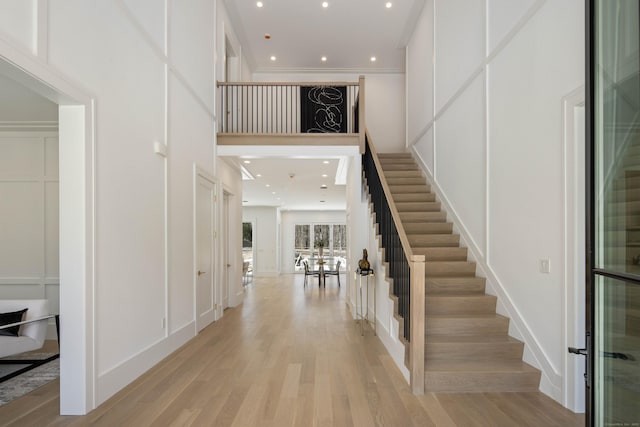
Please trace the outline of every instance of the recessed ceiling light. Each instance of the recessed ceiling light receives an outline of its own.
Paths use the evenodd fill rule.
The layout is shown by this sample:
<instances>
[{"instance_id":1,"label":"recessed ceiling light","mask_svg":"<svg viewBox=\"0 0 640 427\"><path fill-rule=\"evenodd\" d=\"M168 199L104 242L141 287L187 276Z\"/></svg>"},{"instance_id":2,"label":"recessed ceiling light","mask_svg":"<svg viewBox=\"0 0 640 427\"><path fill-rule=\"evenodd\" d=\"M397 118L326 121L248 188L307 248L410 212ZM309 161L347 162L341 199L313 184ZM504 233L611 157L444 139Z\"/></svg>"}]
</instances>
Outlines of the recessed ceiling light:
<instances>
[{"instance_id":1,"label":"recessed ceiling light","mask_svg":"<svg viewBox=\"0 0 640 427\"><path fill-rule=\"evenodd\" d=\"M325 62L327 59L326 55L325 57L324 55L322 58L321 56L321 61Z\"/></svg>"},{"instance_id":2,"label":"recessed ceiling light","mask_svg":"<svg viewBox=\"0 0 640 427\"><path fill-rule=\"evenodd\" d=\"M275 56L271 56L270 59L272 61L276 61L276 57Z\"/></svg>"},{"instance_id":3,"label":"recessed ceiling light","mask_svg":"<svg viewBox=\"0 0 640 427\"><path fill-rule=\"evenodd\" d=\"M265 33L264 38L267 40L269 40L271 37L269 33Z\"/></svg>"},{"instance_id":4,"label":"recessed ceiling light","mask_svg":"<svg viewBox=\"0 0 640 427\"><path fill-rule=\"evenodd\" d=\"M322 7L325 8L327 8L329 4L328 5L328 1L327 3L326 1L322 3Z\"/></svg>"},{"instance_id":5,"label":"recessed ceiling light","mask_svg":"<svg viewBox=\"0 0 640 427\"><path fill-rule=\"evenodd\" d=\"M249 160L244 160L243 163L245 164L249 164L252 162Z\"/></svg>"},{"instance_id":6,"label":"recessed ceiling light","mask_svg":"<svg viewBox=\"0 0 640 427\"><path fill-rule=\"evenodd\" d=\"M327 160L323 161L324 164L328 164L331 163Z\"/></svg>"},{"instance_id":7,"label":"recessed ceiling light","mask_svg":"<svg viewBox=\"0 0 640 427\"><path fill-rule=\"evenodd\" d=\"M272 192L272 195L275 195L276 193L277 192Z\"/></svg>"},{"instance_id":8,"label":"recessed ceiling light","mask_svg":"<svg viewBox=\"0 0 640 427\"><path fill-rule=\"evenodd\" d=\"M256 177L262 177L262 175L260 174L256 174Z\"/></svg>"},{"instance_id":9,"label":"recessed ceiling light","mask_svg":"<svg viewBox=\"0 0 640 427\"><path fill-rule=\"evenodd\" d=\"M327 189L328 188L326 184L322 184L320 188L323 189Z\"/></svg>"},{"instance_id":10,"label":"recessed ceiling light","mask_svg":"<svg viewBox=\"0 0 640 427\"><path fill-rule=\"evenodd\" d=\"M388 2L385 4L386 8L390 8L392 7L392 3L390 2Z\"/></svg>"},{"instance_id":11,"label":"recessed ceiling light","mask_svg":"<svg viewBox=\"0 0 640 427\"><path fill-rule=\"evenodd\" d=\"M371 62L375 62L376 61L376 57L374 56L370 58Z\"/></svg>"},{"instance_id":12,"label":"recessed ceiling light","mask_svg":"<svg viewBox=\"0 0 640 427\"><path fill-rule=\"evenodd\" d=\"M263 2L259 1L256 3L256 5L258 8L262 8L263 6Z\"/></svg>"},{"instance_id":13,"label":"recessed ceiling light","mask_svg":"<svg viewBox=\"0 0 640 427\"><path fill-rule=\"evenodd\" d=\"M266 184L266 187L270 187L270 184Z\"/></svg>"},{"instance_id":14,"label":"recessed ceiling light","mask_svg":"<svg viewBox=\"0 0 640 427\"><path fill-rule=\"evenodd\" d=\"M328 177L328 175L326 174L322 174L323 179L324 178Z\"/></svg>"}]
</instances>

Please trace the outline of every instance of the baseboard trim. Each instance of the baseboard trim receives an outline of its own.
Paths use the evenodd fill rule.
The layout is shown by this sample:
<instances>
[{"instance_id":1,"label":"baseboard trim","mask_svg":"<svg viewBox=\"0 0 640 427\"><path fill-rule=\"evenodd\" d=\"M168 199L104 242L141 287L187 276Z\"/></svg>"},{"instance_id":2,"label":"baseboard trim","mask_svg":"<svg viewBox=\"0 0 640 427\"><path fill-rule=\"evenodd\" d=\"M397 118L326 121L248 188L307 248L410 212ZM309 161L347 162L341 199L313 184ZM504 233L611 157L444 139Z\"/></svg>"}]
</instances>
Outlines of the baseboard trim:
<instances>
[{"instance_id":1,"label":"baseboard trim","mask_svg":"<svg viewBox=\"0 0 640 427\"><path fill-rule=\"evenodd\" d=\"M99 375L97 379L96 396L96 406L98 406L114 395L179 348L195 336L195 327L194 322L190 322L167 337L153 344L132 357L106 372Z\"/></svg>"}]
</instances>

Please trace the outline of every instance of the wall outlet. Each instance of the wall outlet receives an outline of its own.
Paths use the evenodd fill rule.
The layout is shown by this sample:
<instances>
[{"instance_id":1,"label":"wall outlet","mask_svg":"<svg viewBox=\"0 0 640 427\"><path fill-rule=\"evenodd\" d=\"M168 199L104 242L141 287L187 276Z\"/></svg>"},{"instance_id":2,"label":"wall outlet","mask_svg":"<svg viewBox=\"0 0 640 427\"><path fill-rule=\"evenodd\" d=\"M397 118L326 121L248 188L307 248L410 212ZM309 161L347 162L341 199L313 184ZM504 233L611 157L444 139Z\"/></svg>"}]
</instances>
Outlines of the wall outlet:
<instances>
[{"instance_id":1,"label":"wall outlet","mask_svg":"<svg viewBox=\"0 0 640 427\"><path fill-rule=\"evenodd\" d=\"M550 258L545 258L547 259L540 259L539 262L539 269L541 273L549 274L550 272Z\"/></svg>"}]
</instances>

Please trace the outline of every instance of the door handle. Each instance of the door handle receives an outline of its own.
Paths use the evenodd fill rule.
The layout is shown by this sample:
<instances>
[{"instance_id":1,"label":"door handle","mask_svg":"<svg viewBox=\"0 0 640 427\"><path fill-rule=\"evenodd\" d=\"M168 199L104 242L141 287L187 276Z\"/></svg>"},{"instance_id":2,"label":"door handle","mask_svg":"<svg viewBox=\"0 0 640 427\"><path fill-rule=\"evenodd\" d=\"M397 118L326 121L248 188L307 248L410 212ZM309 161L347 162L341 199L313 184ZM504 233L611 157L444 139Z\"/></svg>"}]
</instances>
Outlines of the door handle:
<instances>
[{"instance_id":1,"label":"door handle","mask_svg":"<svg viewBox=\"0 0 640 427\"><path fill-rule=\"evenodd\" d=\"M578 349L574 347L569 347L568 349L569 353L586 356L587 354L587 350L586 348Z\"/></svg>"},{"instance_id":2,"label":"door handle","mask_svg":"<svg viewBox=\"0 0 640 427\"><path fill-rule=\"evenodd\" d=\"M198 276L202 276L201 275L206 273L206 272L198 270L197 273Z\"/></svg>"},{"instance_id":3,"label":"door handle","mask_svg":"<svg viewBox=\"0 0 640 427\"><path fill-rule=\"evenodd\" d=\"M592 362L591 357L589 351L591 347L591 339L590 332L585 333L586 344L585 348L568 347L569 354L570 353L578 355L582 355L586 357L586 371L584 375L586 386L590 388L591 386L591 366Z\"/></svg>"}]
</instances>

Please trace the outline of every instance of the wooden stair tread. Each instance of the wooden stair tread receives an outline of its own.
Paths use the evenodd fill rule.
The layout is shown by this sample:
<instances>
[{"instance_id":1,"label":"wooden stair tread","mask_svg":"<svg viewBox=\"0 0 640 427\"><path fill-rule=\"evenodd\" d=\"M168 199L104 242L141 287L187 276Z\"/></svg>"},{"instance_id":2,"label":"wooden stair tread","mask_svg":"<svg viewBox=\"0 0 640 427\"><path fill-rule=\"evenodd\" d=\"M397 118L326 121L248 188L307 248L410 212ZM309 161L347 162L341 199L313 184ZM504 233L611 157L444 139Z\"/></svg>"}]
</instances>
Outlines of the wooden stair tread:
<instances>
[{"instance_id":1,"label":"wooden stair tread","mask_svg":"<svg viewBox=\"0 0 640 427\"><path fill-rule=\"evenodd\" d=\"M427 300L456 298L465 299L477 298L488 299L497 299L496 296L484 293L474 292L457 292L453 293L447 292L433 292L426 296Z\"/></svg>"},{"instance_id":2,"label":"wooden stair tread","mask_svg":"<svg viewBox=\"0 0 640 427\"><path fill-rule=\"evenodd\" d=\"M467 249L457 246L453 247L445 246L440 247L412 247L412 250L415 255L424 255L426 261L437 261L441 260L456 261L467 261Z\"/></svg>"},{"instance_id":3,"label":"wooden stair tread","mask_svg":"<svg viewBox=\"0 0 640 427\"><path fill-rule=\"evenodd\" d=\"M426 180L422 177L386 177L387 183L390 186L415 185L426 185Z\"/></svg>"},{"instance_id":4,"label":"wooden stair tread","mask_svg":"<svg viewBox=\"0 0 640 427\"><path fill-rule=\"evenodd\" d=\"M391 192L392 196L394 195L408 193L416 193L425 192L429 193L431 191L431 187L425 183L419 184L392 184L394 185L389 184L389 189Z\"/></svg>"},{"instance_id":5,"label":"wooden stair tread","mask_svg":"<svg viewBox=\"0 0 640 427\"><path fill-rule=\"evenodd\" d=\"M451 234L453 230L453 224L449 222L424 222L422 223L411 223L403 224L403 227L407 236L418 236L426 234Z\"/></svg>"},{"instance_id":6,"label":"wooden stair tread","mask_svg":"<svg viewBox=\"0 0 640 427\"><path fill-rule=\"evenodd\" d=\"M401 152L393 152L389 153L378 153L378 157L381 158L387 158L406 157L413 158L412 154L411 153Z\"/></svg>"},{"instance_id":7,"label":"wooden stair tread","mask_svg":"<svg viewBox=\"0 0 640 427\"><path fill-rule=\"evenodd\" d=\"M508 318L499 314L495 313L487 314L459 314L427 314L425 317L428 319L450 319L454 320L463 319L493 319L508 320ZM472 333L467 335L473 335Z\"/></svg>"},{"instance_id":8,"label":"wooden stair tread","mask_svg":"<svg viewBox=\"0 0 640 427\"><path fill-rule=\"evenodd\" d=\"M412 192L410 193L397 193L392 195L393 199L395 203L404 202L432 202L436 201L435 194L427 192L414 193Z\"/></svg>"},{"instance_id":9,"label":"wooden stair tread","mask_svg":"<svg viewBox=\"0 0 640 427\"><path fill-rule=\"evenodd\" d=\"M464 343L468 344L485 343L522 343L522 342L506 334L498 334L494 335L488 334L458 335L439 335L435 334L430 336L426 342L426 345L440 343Z\"/></svg>"},{"instance_id":10,"label":"wooden stair tread","mask_svg":"<svg viewBox=\"0 0 640 427\"><path fill-rule=\"evenodd\" d=\"M485 293L485 278L477 277L426 277L425 282L425 290L427 295L445 292L449 293L464 292L476 292Z\"/></svg>"},{"instance_id":11,"label":"wooden stair tread","mask_svg":"<svg viewBox=\"0 0 640 427\"><path fill-rule=\"evenodd\" d=\"M524 372L539 373L540 371L525 362L521 360L508 359L488 360L455 360L437 359L435 360L427 360L425 363L425 371L471 372Z\"/></svg>"},{"instance_id":12,"label":"wooden stair tread","mask_svg":"<svg viewBox=\"0 0 640 427\"><path fill-rule=\"evenodd\" d=\"M425 274L427 277L440 276L452 276L456 277L461 276L475 276L476 267L476 263L471 261L429 261L425 263Z\"/></svg>"},{"instance_id":13,"label":"wooden stair tread","mask_svg":"<svg viewBox=\"0 0 640 427\"><path fill-rule=\"evenodd\" d=\"M398 212L427 212L440 211L441 207L440 202L397 202L395 204Z\"/></svg>"}]
</instances>

